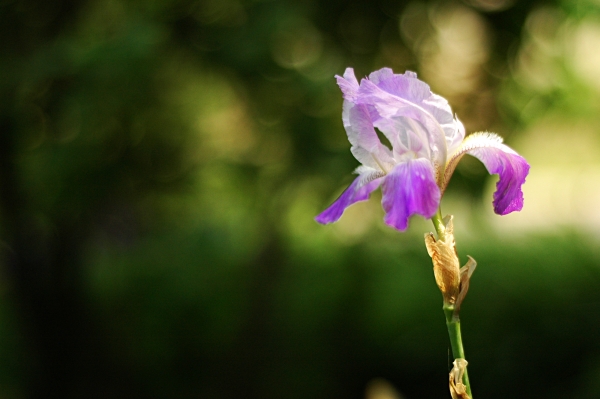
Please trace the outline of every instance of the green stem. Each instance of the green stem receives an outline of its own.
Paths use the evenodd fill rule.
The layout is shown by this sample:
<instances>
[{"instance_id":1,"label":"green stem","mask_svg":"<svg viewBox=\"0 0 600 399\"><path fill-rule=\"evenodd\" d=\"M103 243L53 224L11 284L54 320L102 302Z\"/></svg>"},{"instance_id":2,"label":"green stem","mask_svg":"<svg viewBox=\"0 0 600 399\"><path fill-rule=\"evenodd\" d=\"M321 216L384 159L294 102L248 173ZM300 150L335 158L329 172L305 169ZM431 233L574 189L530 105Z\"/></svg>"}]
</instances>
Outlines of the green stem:
<instances>
[{"instance_id":1,"label":"green stem","mask_svg":"<svg viewBox=\"0 0 600 399\"><path fill-rule=\"evenodd\" d=\"M460 326L460 321L459 317L454 315L454 306L450 305L444 305L443 309L445 314L447 327L449 335L453 356L455 359L460 358L465 359L464 349L463 347ZM463 382L466 387L467 394L472 399L472 394L467 370L466 368L463 377Z\"/></svg>"},{"instance_id":2,"label":"green stem","mask_svg":"<svg viewBox=\"0 0 600 399\"><path fill-rule=\"evenodd\" d=\"M437 212L436 213L431 219L433 223L438 236L438 240L444 241L445 237L445 228L441 212L441 208L438 208Z\"/></svg>"},{"instance_id":3,"label":"green stem","mask_svg":"<svg viewBox=\"0 0 600 399\"><path fill-rule=\"evenodd\" d=\"M454 305L445 303L443 307L453 355L454 359L460 358L465 359L464 348L463 348L459 316L454 311ZM431 218L438 236L438 240L444 241L446 237L445 229L446 230L442 217L441 208L438 208L436 214ZM463 383L466 387L467 394L472 399L472 394L467 369L465 369L463 376Z\"/></svg>"}]
</instances>

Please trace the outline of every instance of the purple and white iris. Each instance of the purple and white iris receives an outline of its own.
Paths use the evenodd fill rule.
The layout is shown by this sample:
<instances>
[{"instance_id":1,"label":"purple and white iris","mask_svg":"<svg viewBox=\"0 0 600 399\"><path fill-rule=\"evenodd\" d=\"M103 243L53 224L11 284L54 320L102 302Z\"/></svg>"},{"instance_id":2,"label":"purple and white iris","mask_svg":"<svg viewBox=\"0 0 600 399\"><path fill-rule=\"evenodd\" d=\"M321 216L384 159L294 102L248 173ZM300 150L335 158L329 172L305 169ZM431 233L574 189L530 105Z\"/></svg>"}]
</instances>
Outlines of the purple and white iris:
<instances>
[{"instance_id":1,"label":"purple and white iris","mask_svg":"<svg viewBox=\"0 0 600 399\"><path fill-rule=\"evenodd\" d=\"M493 201L495 213L502 215L521 210L523 205L523 194L521 189L530 168L526 160L504 144L499 136L491 133L476 133L465 137L465 129L461 122L455 118L447 101L442 97L431 92L430 87L418 79L415 73L394 74L391 69L385 68L372 73L359 84L352 68L347 68L343 77L335 76L344 96L342 119L351 145L351 152L362 165L356 169L358 177L332 205L315 218L317 222L325 224L337 221L347 207L359 201L368 199L371 193L381 185L382 191L382 204L385 211L384 223L401 231L405 230L412 215L419 214L426 218L433 217L439 206L442 195L457 164L464 154L475 156L485 165L489 173L500 175ZM391 145L391 149L381 143L375 129L383 133Z\"/></svg>"}]
</instances>

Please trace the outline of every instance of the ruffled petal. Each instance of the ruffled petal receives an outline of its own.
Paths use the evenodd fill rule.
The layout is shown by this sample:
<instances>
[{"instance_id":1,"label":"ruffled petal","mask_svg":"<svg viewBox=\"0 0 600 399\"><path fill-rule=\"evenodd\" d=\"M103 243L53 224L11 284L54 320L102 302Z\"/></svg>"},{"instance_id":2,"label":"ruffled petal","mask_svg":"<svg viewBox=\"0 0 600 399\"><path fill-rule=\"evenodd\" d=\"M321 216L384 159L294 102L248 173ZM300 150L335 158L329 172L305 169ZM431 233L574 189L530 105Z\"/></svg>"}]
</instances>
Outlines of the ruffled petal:
<instances>
[{"instance_id":1,"label":"ruffled petal","mask_svg":"<svg viewBox=\"0 0 600 399\"><path fill-rule=\"evenodd\" d=\"M358 82L355 76L353 68L347 68L344 73L343 78L337 75L335 76L338 84L343 93L344 99L352 102L355 98L359 88Z\"/></svg>"},{"instance_id":2,"label":"ruffled petal","mask_svg":"<svg viewBox=\"0 0 600 399\"><path fill-rule=\"evenodd\" d=\"M318 223L325 224L336 222L342 215L345 209L354 203L368 199L373 191L379 187L383 180L383 174L377 171L370 170L361 173L333 204L315 218Z\"/></svg>"},{"instance_id":3,"label":"ruffled petal","mask_svg":"<svg viewBox=\"0 0 600 399\"><path fill-rule=\"evenodd\" d=\"M431 114L440 126L445 136L448 149L448 153L453 153L465 137L465 131L462 124L453 114L450 106L447 100L440 96L431 92L429 85L418 79L416 73L408 71L403 74L394 74L390 68L384 68L369 74L369 80L382 90L393 95L404 99L418 105L426 111Z\"/></svg>"},{"instance_id":4,"label":"ruffled petal","mask_svg":"<svg viewBox=\"0 0 600 399\"><path fill-rule=\"evenodd\" d=\"M453 142L455 136L460 136L462 124L454 118L450 105L446 99L432 92L429 85L418 79L417 74L413 72L408 71L403 74L394 74L392 70L387 67L373 73L368 78L380 88L385 91L401 98L405 99L418 105L431 114L441 127L445 134L447 141ZM463 127L459 143L464 137L464 128Z\"/></svg>"},{"instance_id":5,"label":"ruffled petal","mask_svg":"<svg viewBox=\"0 0 600 399\"><path fill-rule=\"evenodd\" d=\"M490 174L498 174L499 178L493 198L494 212L500 215L505 215L514 211L520 211L523 206L523 193L521 188L524 183L529 172L530 166L524 158L507 146L502 143L502 138L494 134L486 133L476 133L467 137L459 149L459 153L467 153L479 159L485 166Z\"/></svg>"},{"instance_id":6,"label":"ruffled petal","mask_svg":"<svg viewBox=\"0 0 600 399\"><path fill-rule=\"evenodd\" d=\"M399 164L386 176L382 186L382 204L386 214L384 218L385 223L403 232L407 228L409 219L413 215L418 214L430 219L438 209L441 197L441 193L436 181L432 165L427 159L422 158L412 160Z\"/></svg>"},{"instance_id":7,"label":"ruffled petal","mask_svg":"<svg viewBox=\"0 0 600 399\"><path fill-rule=\"evenodd\" d=\"M457 116L455 116L452 126L449 130L446 127L442 126L446 132L446 141L448 154L452 154L459 148L465 137L465 130L464 126Z\"/></svg>"},{"instance_id":8,"label":"ruffled petal","mask_svg":"<svg viewBox=\"0 0 600 399\"><path fill-rule=\"evenodd\" d=\"M374 129L368 107L365 105L357 105L345 100L344 107L344 112L347 108L347 121L344 121L345 127L349 140L352 145L352 152L356 159L364 165L383 171L390 169L394 162L391 152L386 146L382 144Z\"/></svg>"},{"instance_id":9,"label":"ruffled petal","mask_svg":"<svg viewBox=\"0 0 600 399\"><path fill-rule=\"evenodd\" d=\"M428 84L418 79L416 73L411 71L407 71L403 74L394 74L390 68L384 68L374 72L369 75L369 80L383 90L389 93L417 104L421 104L425 101L431 98L433 106L438 97L446 106L451 120L452 116L451 110L448 104L442 97L436 96L432 98L432 93Z\"/></svg>"},{"instance_id":10,"label":"ruffled petal","mask_svg":"<svg viewBox=\"0 0 600 399\"><path fill-rule=\"evenodd\" d=\"M405 154L411 159L423 157L430 158L429 139L422 124L410 118L404 117L397 117L392 119L384 118L380 118L376 121L378 129L384 133L392 145L393 149L393 157L398 163L406 158Z\"/></svg>"},{"instance_id":11,"label":"ruffled petal","mask_svg":"<svg viewBox=\"0 0 600 399\"><path fill-rule=\"evenodd\" d=\"M342 118L347 134L349 140L352 145L352 152L358 161L369 167L383 171L390 168L389 166L394 164L390 150L386 146L382 144L373 126L372 117L373 108L365 104L357 104L353 101L356 97L359 86L353 72L352 68L347 68L344 77L336 76L339 85L345 98L343 106Z\"/></svg>"},{"instance_id":12,"label":"ruffled petal","mask_svg":"<svg viewBox=\"0 0 600 399\"><path fill-rule=\"evenodd\" d=\"M390 129L390 120L397 120L403 117L420 123L424 128L412 130L416 133L420 129L424 136L423 141L429 150L429 159L435 166L437 178L441 179L441 173L445 164L447 155L446 142L446 132L440 123L449 123L454 119L440 121L429 111L423 107L423 100L419 101L423 95L422 86L429 88L426 84L418 85L398 86L398 90L406 90L405 98L399 95L390 93L369 80L362 79L357 97L357 103L369 104L374 106L378 114L378 118L371 116L374 126L380 128L384 134L397 133L395 129ZM392 143L398 139L393 136L388 138ZM408 80L420 82L415 76Z\"/></svg>"}]
</instances>

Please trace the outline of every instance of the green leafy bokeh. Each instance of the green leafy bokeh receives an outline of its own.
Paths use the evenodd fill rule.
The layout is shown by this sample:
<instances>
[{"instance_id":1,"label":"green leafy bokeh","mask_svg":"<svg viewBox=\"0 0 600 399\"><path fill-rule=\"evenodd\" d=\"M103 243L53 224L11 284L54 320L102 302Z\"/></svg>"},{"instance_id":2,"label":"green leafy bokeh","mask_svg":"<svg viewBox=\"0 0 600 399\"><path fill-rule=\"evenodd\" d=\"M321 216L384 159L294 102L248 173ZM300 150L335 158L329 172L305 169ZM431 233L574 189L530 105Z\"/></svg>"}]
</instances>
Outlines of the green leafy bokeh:
<instances>
[{"instance_id":1,"label":"green leafy bokeh","mask_svg":"<svg viewBox=\"0 0 600 399\"><path fill-rule=\"evenodd\" d=\"M456 172L443 201L444 211L455 215L457 244L463 262L471 254L479 263L461 313L472 387L477 397L597 398L600 393L600 326L598 225L594 210L596 190L600 82L593 72L600 63L589 50L600 37L599 7L595 2L530 2L494 1L430 2L280 0L130 1L117 0L59 1L11 0L0 2L0 218L2 258L0 280L0 398L88 397L93 398L375 398L372 387L386 379L405 398L448 398L447 375L451 362L439 295L422 237L433 227L416 217L406 234L383 226L379 194L349 209L337 224L321 227L312 219L350 183L357 162L351 155L341 120L342 99L333 77L351 65L360 77L384 66L415 71L449 101L469 131L497 131L532 163L522 215L491 216L491 194L495 181L476 160L465 159Z\"/></svg>"}]
</instances>

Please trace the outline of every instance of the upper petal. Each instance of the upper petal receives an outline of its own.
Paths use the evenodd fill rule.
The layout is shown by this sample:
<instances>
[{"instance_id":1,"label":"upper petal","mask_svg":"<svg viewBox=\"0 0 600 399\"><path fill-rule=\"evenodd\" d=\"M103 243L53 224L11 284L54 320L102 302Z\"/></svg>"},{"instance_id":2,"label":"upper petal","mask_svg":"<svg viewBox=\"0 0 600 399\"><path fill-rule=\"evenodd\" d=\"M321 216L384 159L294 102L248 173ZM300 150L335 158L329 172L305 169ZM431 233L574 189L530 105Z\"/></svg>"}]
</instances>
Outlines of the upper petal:
<instances>
[{"instance_id":1,"label":"upper petal","mask_svg":"<svg viewBox=\"0 0 600 399\"><path fill-rule=\"evenodd\" d=\"M390 167L389 166L394 164L390 150L382 144L374 128L372 118L373 108L365 104L359 104L355 103L356 98L359 87L352 68L347 68L343 77L336 76L337 82L344 95L342 118L347 135L349 140L352 145L352 152L356 159L364 165L383 171Z\"/></svg>"},{"instance_id":2,"label":"upper petal","mask_svg":"<svg viewBox=\"0 0 600 399\"><path fill-rule=\"evenodd\" d=\"M418 214L430 219L438 209L441 193L436 181L432 165L427 159L422 159L411 160L399 164L386 176L382 186L382 204L386 214L384 219L385 223L401 231L407 228L410 215Z\"/></svg>"},{"instance_id":3,"label":"upper petal","mask_svg":"<svg viewBox=\"0 0 600 399\"><path fill-rule=\"evenodd\" d=\"M385 146L381 142L375 131L371 118L371 114L367 105L361 104L355 104L347 100L344 101L343 120L348 138L352 146L352 152L356 159L364 165L383 171L394 163L390 150Z\"/></svg>"},{"instance_id":4,"label":"upper petal","mask_svg":"<svg viewBox=\"0 0 600 399\"><path fill-rule=\"evenodd\" d=\"M341 89L345 99L351 101L355 99L359 86L358 82L355 76L353 68L347 68L344 73L343 78L337 75L335 76L339 87Z\"/></svg>"},{"instance_id":5,"label":"upper petal","mask_svg":"<svg viewBox=\"0 0 600 399\"><path fill-rule=\"evenodd\" d=\"M428 90L428 86L411 75L405 79L394 79L394 82L388 82L387 86L381 81L377 84L363 78L361 82L356 102L373 105L378 113L378 117L372 116L374 125L382 130L386 134L397 134L397 131L389 129L389 120L408 118L414 120L423 126L424 142L429 150L429 158L435 166L437 178L441 180L441 173L446 161L446 134L440 122L447 123L446 119L439 120L424 107L424 87ZM393 136L388 137L392 143L398 139ZM406 77L403 75L395 75L393 76ZM411 84L399 84L403 82ZM390 90L389 86L393 86Z\"/></svg>"},{"instance_id":6,"label":"upper petal","mask_svg":"<svg viewBox=\"0 0 600 399\"><path fill-rule=\"evenodd\" d=\"M430 113L439 124L444 132L448 147L448 152L451 153L455 150L457 146L451 147L461 142L464 138L464 128L458 119L455 119L448 101L443 97L431 92L429 85L418 79L416 73L408 71L403 74L394 74L388 67L370 74L368 79L374 83L383 90L394 95L405 99L419 105L425 110Z\"/></svg>"},{"instance_id":7,"label":"upper petal","mask_svg":"<svg viewBox=\"0 0 600 399\"><path fill-rule=\"evenodd\" d=\"M407 117L402 116L393 118L378 118L375 123L376 127L387 137L393 148L393 156L398 163L408 157L412 159L422 157L430 159L431 154L428 135L423 125L419 122Z\"/></svg>"},{"instance_id":8,"label":"upper petal","mask_svg":"<svg viewBox=\"0 0 600 399\"><path fill-rule=\"evenodd\" d=\"M367 200L372 192L379 187L383 179L383 174L372 169L366 168L365 169L342 194L337 200L314 219L319 223L324 224L332 223L336 221L340 218L347 207L359 201Z\"/></svg>"},{"instance_id":9,"label":"upper petal","mask_svg":"<svg viewBox=\"0 0 600 399\"><path fill-rule=\"evenodd\" d=\"M465 130L464 126L456 115L450 128L447 127L447 125L443 125L443 129L445 130L446 134L446 141L448 154L453 154L459 148L465 137Z\"/></svg>"},{"instance_id":10,"label":"upper petal","mask_svg":"<svg viewBox=\"0 0 600 399\"><path fill-rule=\"evenodd\" d=\"M521 188L524 183L529 172L530 166L524 158L507 146L502 143L502 138L494 134L488 133L476 133L467 137L457 151L451 158L446 169L445 182L443 188L446 186L451 174L462 156L467 153L476 157L484 164L490 174L499 174L493 201L495 213L502 215L521 210L523 206L523 193Z\"/></svg>"}]
</instances>

